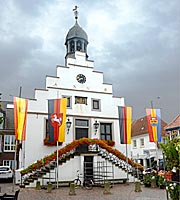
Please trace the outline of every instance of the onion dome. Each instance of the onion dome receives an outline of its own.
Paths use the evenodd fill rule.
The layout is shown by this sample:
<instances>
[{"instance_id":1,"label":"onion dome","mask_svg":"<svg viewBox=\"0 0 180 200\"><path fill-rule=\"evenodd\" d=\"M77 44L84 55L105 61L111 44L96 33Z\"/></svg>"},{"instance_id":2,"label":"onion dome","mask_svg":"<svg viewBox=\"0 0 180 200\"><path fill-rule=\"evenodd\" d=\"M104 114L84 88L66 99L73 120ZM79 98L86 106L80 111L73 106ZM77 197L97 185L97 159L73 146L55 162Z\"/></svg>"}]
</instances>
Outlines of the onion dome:
<instances>
[{"instance_id":1,"label":"onion dome","mask_svg":"<svg viewBox=\"0 0 180 200\"><path fill-rule=\"evenodd\" d=\"M66 53L66 57L64 58L70 57L74 57L75 55L75 51L79 51L87 53L86 54L86 58L88 58L87 52L88 38L87 34L86 33L79 25L77 21L78 17L78 13L77 8L78 8L76 5L74 9L73 9L75 16L75 25L71 28L70 29L67 34L65 43L67 52Z\"/></svg>"}]
</instances>

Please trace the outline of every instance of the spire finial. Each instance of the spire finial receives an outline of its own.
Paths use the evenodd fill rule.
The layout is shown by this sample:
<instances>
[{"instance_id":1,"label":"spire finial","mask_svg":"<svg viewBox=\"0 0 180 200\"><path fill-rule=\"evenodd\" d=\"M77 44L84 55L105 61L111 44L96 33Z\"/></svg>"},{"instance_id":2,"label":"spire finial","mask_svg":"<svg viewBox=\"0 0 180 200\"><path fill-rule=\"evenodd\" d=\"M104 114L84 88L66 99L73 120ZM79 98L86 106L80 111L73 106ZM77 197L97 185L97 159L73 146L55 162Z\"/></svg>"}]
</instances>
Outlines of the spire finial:
<instances>
[{"instance_id":1,"label":"spire finial","mask_svg":"<svg viewBox=\"0 0 180 200\"><path fill-rule=\"evenodd\" d=\"M78 8L78 6L75 6L75 8L73 10L76 22L77 22L78 17L78 13L79 14L77 10Z\"/></svg>"}]
</instances>

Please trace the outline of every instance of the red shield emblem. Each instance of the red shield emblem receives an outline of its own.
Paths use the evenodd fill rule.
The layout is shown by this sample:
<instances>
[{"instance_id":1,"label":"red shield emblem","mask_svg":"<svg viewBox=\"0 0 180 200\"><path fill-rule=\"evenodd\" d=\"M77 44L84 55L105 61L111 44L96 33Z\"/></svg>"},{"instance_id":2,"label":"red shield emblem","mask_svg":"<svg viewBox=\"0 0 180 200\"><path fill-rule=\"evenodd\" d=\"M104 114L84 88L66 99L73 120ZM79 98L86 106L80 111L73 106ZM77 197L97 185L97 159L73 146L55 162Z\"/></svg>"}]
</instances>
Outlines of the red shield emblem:
<instances>
[{"instance_id":1,"label":"red shield emblem","mask_svg":"<svg viewBox=\"0 0 180 200\"><path fill-rule=\"evenodd\" d=\"M56 127L60 127L62 125L63 119L63 113L59 113L59 114L54 113L52 114L51 115L50 119L52 126Z\"/></svg>"}]
</instances>

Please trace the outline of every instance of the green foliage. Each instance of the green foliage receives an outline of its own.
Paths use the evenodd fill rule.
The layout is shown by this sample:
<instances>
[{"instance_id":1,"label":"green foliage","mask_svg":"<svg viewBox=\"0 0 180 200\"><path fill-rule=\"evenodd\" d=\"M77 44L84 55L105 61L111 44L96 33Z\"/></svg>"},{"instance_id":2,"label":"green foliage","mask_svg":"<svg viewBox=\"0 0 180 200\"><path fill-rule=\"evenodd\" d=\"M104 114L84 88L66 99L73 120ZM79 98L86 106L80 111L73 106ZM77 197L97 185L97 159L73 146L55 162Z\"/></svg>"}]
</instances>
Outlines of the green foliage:
<instances>
[{"instance_id":1,"label":"green foliage","mask_svg":"<svg viewBox=\"0 0 180 200\"><path fill-rule=\"evenodd\" d=\"M175 138L171 140L170 141L167 137L166 142L167 140L166 144L160 143L160 145L163 151L165 157L166 163L166 167L168 171L172 170L174 166L175 167L179 168L180 167L179 164L179 160L180 162L179 158L180 142L180 136L179 138Z\"/></svg>"},{"instance_id":2,"label":"green foliage","mask_svg":"<svg viewBox=\"0 0 180 200\"><path fill-rule=\"evenodd\" d=\"M152 175L153 174L148 173L150 174L145 174L143 178L143 181L144 185L151 185Z\"/></svg>"},{"instance_id":3,"label":"green foliage","mask_svg":"<svg viewBox=\"0 0 180 200\"><path fill-rule=\"evenodd\" d=\"M166 189L170 195L171 199L174 200L178 200L180 195L180 185L178 185L175 183L168 182L166 188Z\"/></svg>"},{"instance_id":4,"label":"green foliage","mask_svg":"<svg viewBox=\"0 0 180 200\"><path fill-rule=\"evenodd\" d=\"M165 177L161 175L161 177L159 174L158 179L158 186L165 186L166 185L165 178Z\"/></svg>"},{"instance_id":5,"label":"green foliage","mask_svg":"<svg viewBox=\"0 0 180 200\"><path fill-rule=\"evenodd\" d=\"M176 137L171 140L170 141L167 137L167 141L166 144L161 143L160 145L163 151L165 157L166 163L166 169L171 172L171 170L175 167L179 172L180 168L180 136L179 136L177 137ZM180 193L180 185L177 184L177 183L169 181L166 181L166 189L168 192L172 200L176 200L179 199Z\"/></svg>"},{"instance_id":6,"label":"green foliage","mask_svg":"<svg viewBox=\"0 0 180 200\"><path fill-rule=\"evenodd\" d=\"M3 117L0 117L0 124L4 123L3 122Z\"/></svg>"}]
</instances>

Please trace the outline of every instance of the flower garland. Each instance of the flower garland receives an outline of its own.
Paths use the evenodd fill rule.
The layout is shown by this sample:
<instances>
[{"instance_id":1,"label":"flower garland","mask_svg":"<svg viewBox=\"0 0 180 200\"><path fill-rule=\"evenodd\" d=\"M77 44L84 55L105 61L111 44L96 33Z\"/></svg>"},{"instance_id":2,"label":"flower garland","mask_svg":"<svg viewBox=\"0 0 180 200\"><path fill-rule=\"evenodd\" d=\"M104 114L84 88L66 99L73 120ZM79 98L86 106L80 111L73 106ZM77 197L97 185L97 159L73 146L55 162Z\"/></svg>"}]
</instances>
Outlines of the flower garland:
<instances>
[{"instance_id":1,"label":"flower garland","mask_svg":"<svg viewBox=\"0 0 180 200\"><path fill-rule=\"evenodd\" d=\"M43 142L45 144L43 145L50 146L56 146L57 144L57 142L56 141L50 142L48 138L45 138ZM58 142L58 144L60 147L63 143L64 142Z\"/></svg>"},{"instance_id":2,"label":"flower garland","mask_svg":"<svg viewBox=\"0 0 180 200\"><path fill-rule=\"evenodd\" d=\"M108 152L113 154L120 159L126 161L126 156L123 154L118 150L113 148L107 144L108 143L103 141L105 140L96 139L98 138L93 139L89 138L80 138L79 140L75 140L68 144L64 147L58 150L58 155L60 159L64 153L65 154L75 149L79 146L83 144L91 145L96 144L100 146L102 148L107 150ZM41 168L43 166L44 166L52 161L56 160L57 155L57 151L55 151L55 152L51 154L46 156L42 159L37 161L21 171L21 175L24 175L31 172ZM139 170L143 171L143 169L144 169L142 165L138 163L135 163L132 159L128 158L128 163L132 166L139 169Z\"/></svg>"}]
</instances>

